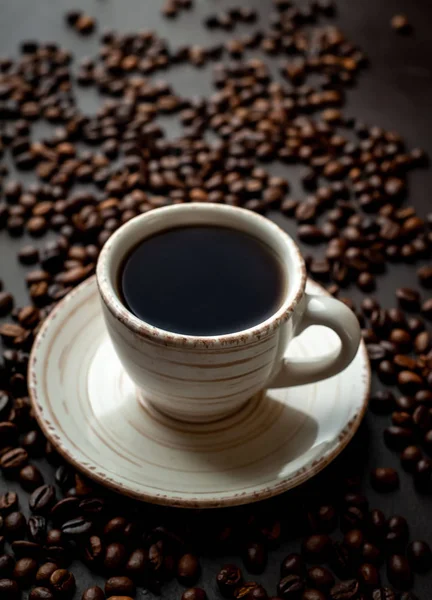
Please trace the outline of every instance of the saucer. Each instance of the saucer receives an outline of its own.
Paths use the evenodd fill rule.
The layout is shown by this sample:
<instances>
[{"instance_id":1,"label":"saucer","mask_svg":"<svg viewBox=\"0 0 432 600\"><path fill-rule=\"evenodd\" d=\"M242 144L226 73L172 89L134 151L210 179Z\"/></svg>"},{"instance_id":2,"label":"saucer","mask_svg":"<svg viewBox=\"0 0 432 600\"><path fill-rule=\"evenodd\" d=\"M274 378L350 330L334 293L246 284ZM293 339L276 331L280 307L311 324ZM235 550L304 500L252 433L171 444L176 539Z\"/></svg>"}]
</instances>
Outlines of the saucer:
<instances>
[{"instance_id":1,"label":"saucer","mask_svg":"<svg viewBox=\"0 0 432 600\"><path fill-rule=\"evenodd\" d=\"M29 367L29 387L35 415L45 435L65 459L91 478L115 491L143 501L166 505L197 508L232 506L265 499L301 484L329 464L349 442L357 429L366 410L370 383L370 368L363 341L353 362L340 374L324 381L303 386L270 390L257 394L238 412L220 421L207 424L191 424L175 421L147 405L142 395L123 370L106 332L95 278L92 277L77 287L57 305L42 326L32 350ZM292 357L305 357L327 352L339 343L336 333L324 327L313 326L291 342L288 353ZM318 284L308 280L307 291L314 294L326 294Z\"/></svg>"}]
</instances>

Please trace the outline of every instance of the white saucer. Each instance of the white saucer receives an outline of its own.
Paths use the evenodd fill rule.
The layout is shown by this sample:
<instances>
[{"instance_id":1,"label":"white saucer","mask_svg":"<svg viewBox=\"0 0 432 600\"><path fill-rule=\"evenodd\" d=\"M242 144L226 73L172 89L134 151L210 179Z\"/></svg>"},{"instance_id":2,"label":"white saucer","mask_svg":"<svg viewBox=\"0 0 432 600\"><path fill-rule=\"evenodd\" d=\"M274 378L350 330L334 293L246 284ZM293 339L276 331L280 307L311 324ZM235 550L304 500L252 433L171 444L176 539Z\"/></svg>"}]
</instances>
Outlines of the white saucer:
<instances>
[{"instance_id":1,"label":"white saucer","mask_svg":"<svg viewBox=\"0 0 432 600\"><path fill-rule=\"evenodd\" d=\"M355 359L342 374L316 384L267 391L256 396L238 413L219 422L208 424L186 424L175 421L142 404L140 394L122 368L105 330L95 278L83 283L60 302L43 324L33 348L29 366L29 388L36 416L44 433L62 455L78 469L105 486L137 499L160 504L195 508L232 506L264 499L299 485L320 471L338 455L355 433L366 410L370 381L369 363L363 341ZM298 357L327 352L339 342L335 334L324 327L311 327L290 345L289 354ZM310 293L326 293L320 286L308 280L307 289Z\"/></svg>"}]
</instances>

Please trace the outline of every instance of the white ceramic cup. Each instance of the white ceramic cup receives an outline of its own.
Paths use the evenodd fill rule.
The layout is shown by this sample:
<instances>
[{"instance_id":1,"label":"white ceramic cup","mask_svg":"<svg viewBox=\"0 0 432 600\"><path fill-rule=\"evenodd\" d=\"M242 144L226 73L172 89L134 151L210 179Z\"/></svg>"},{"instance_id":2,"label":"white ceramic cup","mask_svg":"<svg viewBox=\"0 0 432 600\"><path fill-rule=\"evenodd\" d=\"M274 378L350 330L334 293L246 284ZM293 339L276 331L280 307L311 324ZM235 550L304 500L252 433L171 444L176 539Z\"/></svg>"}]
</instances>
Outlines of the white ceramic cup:
<instances>
[{"instance_id":1,"label":"white ceramic cup","mask_svg":"<svg viewBox=\"0 0 432 600\"><path fill-rule=\"evenodd\" d=\"M304 261L296 244L284 231L271 221L248 210L219 204L192 203L168 206L140 215L125 224L114 233L102 249L97 266L97 279L107 328L119 358L128 374L140 389L145 400L164 413L178 420L190 422L207 422L220 419L238 410L250 398L262 389L311 383L333 376L343 370L355 357L360 341L360 329L357 319L348 307L330 296L313 296L305 293L306 273ZM247 233L263 241L274 253L285 271L286 290L280 307L270 318L244 331L215 336L191 336L165 331L143 321L130 312L122 302L118 287L119 271L127 253L142 240L164 230L176 227L208 224L233 228ZM339 352L325 355L317 340L317 357L297 362L284 357L288 343L310 325L323 325L335 331L341 340Z\"/></svg>"}]
</instances>

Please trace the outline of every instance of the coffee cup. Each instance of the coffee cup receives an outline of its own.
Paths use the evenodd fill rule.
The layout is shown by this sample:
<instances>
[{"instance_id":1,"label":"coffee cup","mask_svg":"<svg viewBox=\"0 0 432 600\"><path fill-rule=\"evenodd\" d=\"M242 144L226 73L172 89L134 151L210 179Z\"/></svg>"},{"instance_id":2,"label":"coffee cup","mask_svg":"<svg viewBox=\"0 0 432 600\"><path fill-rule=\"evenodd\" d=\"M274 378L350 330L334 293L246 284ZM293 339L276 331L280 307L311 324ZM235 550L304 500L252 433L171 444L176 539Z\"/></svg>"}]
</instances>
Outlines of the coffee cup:
<instances>
[{"instance_id":1,"label":"coffee cup","mask_svg":"<svg viewBox=\"0 0 432 600\"><path fill-rule=\"evenodd\" d=\"M167 206L136 217L119 228L106 243L101 252L97 266L97 281L107 330L124 369L139 389L142 399L164 414L181 421L199 423L219 420L237 411L254 395L264 389L309 384L336 375L348 366L357 353L361 336L357 318L344 303L327 295L313 296L305 292L307 277L305 264L299 249L291 237L273 222L260 215L244 209L221 204L192 203ZM235 229L258 239L271 249L282 267L288 282L279 306L270 317L244 330L208 336L183 334L162 329L137 317L126 306L119 288L119 273L126 257L141 241L173 228L208 225ZM311 325L323 325L333 330L341 340L337 352L323 353L319 346L317 356L298 360L286 358L288 343Z\"/></svg>"}]
</instances>

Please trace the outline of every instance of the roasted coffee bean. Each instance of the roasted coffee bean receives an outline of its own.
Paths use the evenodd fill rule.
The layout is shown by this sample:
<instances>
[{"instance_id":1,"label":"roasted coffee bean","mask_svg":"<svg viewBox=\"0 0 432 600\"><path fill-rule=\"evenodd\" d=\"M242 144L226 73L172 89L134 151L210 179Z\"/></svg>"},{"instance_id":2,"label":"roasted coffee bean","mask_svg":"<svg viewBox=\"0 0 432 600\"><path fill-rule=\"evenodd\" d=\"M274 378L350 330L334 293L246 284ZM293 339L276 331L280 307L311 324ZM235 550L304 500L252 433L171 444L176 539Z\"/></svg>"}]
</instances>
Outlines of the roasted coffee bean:
<instances>
[{"instance_id":1,"label":"roasted coffee bean","mask_svg":"<svg viewBox=\"0 0 432 600\"><path fill-rule=\"evenodd\" d=\"M419 292L413 289L409 288L398 288L396 291L396 296L402 308L407 310L418 311L420 308L420 296Z\"/></svg>"},{"instance_id":2,"label":"roasted coffee bean","mask_svg":"<svg viewBox=\"0 0 432 600\"><path fill-rule=\"evenodd\" d=\"M375 489L380 492L389 492L393 491L399 487L399 476L396 470L392 468L377 468L372 471L371 476L371 483L374 488Z\"/></svg>"},{"instance_id":3,"label":"roasted coffee bean","mask_svg":"<svg viewBox=\"0 0 432 600\"><path fill-rule=\"evenodd\" d=\"M407 446L403 451L401 455L401 462L402 466L405 470L409 472L413 472L417 464L423 457L421 450L416 446Z\"/></svg>"},{"instance_id":4,"label":"roasted coffee bean","mask_svg":"<svg viewBox=\"0 0 432 600\"><path fill-rule=\"evenodd\" d=\"M83 592L81 600L105 600L105 596L104 593L100 587L96 586L91 586L93 587L88 588Z\"/></svg>"},{"instance_id":5,"label":"roasted coffee bean","mask_svg":"<svg viewBox=\"0 0 432 600\"><path fill-rule=\"evenodd\" d=\"M413 575L407 558L401 555L392 555L387 562L387 576L390 583L398 589L403 590L409 589L413 583Z\"/></svg>"},{"instance_id":6,"label":"roasted coffee bean","mask_svg":"<svg viewBox=\"0 0 432 600\"><path fill-rule=\"evenodd\" d=\"M35 579L37 584L41 586L50 586L50 580L51 576L54 572L54 571L58 570L58 566L54 563L48 562L39 567L39 569L37 570Z\"/></svg>"},{"instance_id":7,"label":"roasted coffee bean","mask_svg":"<svg viewBox=\"0 0 432 600\"><path fill-rule=\"evenodd\" d=\"M414 541L409 544L407 551L407 557L413 570L420 573L424 573L428 571L432 568L432 552L430 547L428 543L424 541Z\"/></svg>"},{"instance_id":8,"label":"roasted coffee bean","mask_svg":"<svg viewBox=\"0 0 432 600\"><path fill-rule=\"evenodd\" d=\"M389 426L384 431L384 441L388 447L394 450L403 450L412 443L413 439L413 432L410 428L394 426Z\"/></svg>"},{"instance_id":9,"label":"roasted coffee bean","mask_svg":"<svg viewBox=\"0 0 432 600\"><path fill-rule=\"evenodd\" d=\"M267 564L268 554L265 546L261 543L250 543L247 547L243 555L243 562L246 569L250 573L255 574L259 574L263 573Z\"/></svg>"},{"instance_id":10,"label":"roasted coffee bean","mask_svg":"<svg viewBox=\"0 0 432 600\"><path fill-rule=\"evenodd\" d=\"M28 453L22 448L14 448L3 454L0 459L0 467L5 475L10 475L18 471L24 467L28 461Z\"/></svg>"},{"instance_id":11,"label":"roasted coffee bean","mask_svg":"<svg viewBox=\"0 0 432 600\"><path fill-rule=\"evenodd\" d=\"M31 590L31 591L29 595L29 600L54 600L54 595L51 591L51 590L45 587L36 587Z\"/></svg>"},{"instance_id":12,"label":"roasted coffee bean","mask_svg":"<svg viewBox=\"0 0 432 600\"><path fill-rule=\"evenodd\" d=\"M392 392L383 390L380 390L371 396L369 404L370 408L374 413L379 414L389 414L394 408L395 398Z\"/></svg>"},{"instance_id":13,"label":"roasted coffee bean","mask_svg":"<svg viewBox=\"0 0 432 600\"><path fill-rule=\"evenodd\" d=\"M299 575L303 575L305 571L305 565L303 559L300 554L292 553L285 557L281 564L280 571L281 579L287 575L292 574Z\"/></svg>"},{"instance_id":14,"label":"roasted coffee bean","mask_svg":"<svg viewBox=\"0 0 432 600\"><path fill-rule=\"evenodd\" d=\"M312 588L327 592L334 586L335 580L332 574L329 570L324 567L315 566L310 568L307 572L307 576L308 582Z\"/></svg>"},{"instance_id":15,"label":"roasted coffee bean","mask_svg":"<svg viewBox=\"0 0 432 600\"><path fill-rule=\"evenodd\" d=\"M429 320L431 320L432 318L432 298L428 298L430 299L425 300L422 305L421 308L421 312L424 317Z\"/></svg>"},{"instance_id":16,"label":"roasted coffee bean","mask_svg":"<svg viewBox=\"0 0 432 600\"><path fill-rule=\"evenodd\" d=\"M378 569L373 565L368 563L364 563L358 568L357 576L361 589L369 592L377 588L380 584L380 575Z\"/></svg>"},{"instance_id":17,"label":"roasted coffee bean","mask_svg":"<svg viewBox=\"0 0 432 600\"><path fill-rule=\"evenodd\" d=\"M106 546L104 559L103 560L103 565L106 570L111 573L115 573L120 571L124 567L127 558L125 546L120 543L114 542Z\"/></svg>"},{"instance_id":18,"label":"roasted coffee bean","mask_svg":"<svg viewBox=\"0 0 432 600\"><path fill-rule=\"evenodd\" d=\"M123 576L119 576L115 577L108 579L105 585L105 593L108 598L115 595L122 596L126 596L135 597L135 585L132 580L127 577Z\"/></svg>"},{"instance_id":19,"label":"roasted coffee bean","mask_svg":"<svg viewBox=\"0 0 432 600\"><path fill-rule=\"evenodd\" d=\"M344 546L347 548L351 556L358 557L362 549L364 540L364 536L361 530L357 529L353 529L345 533L343 541Z\"/></svg>"},{"instance_id":20,"label":"roasted coffee bean","mask_svg":"<svg viewBox=\"0 0 432 600\"><path fill-rule=\"evenodd\" d=\"M128 521L123 517L115 517L108 522L105 526L104 531L104 536L106 540L115 541L120 541L124 539L125 528L127 527Z\"/></svg>"},{"instance_id":21,"label":"roasted coffee bean","mask_svg":"<svg viewBox=\"0 0 432 600\"><path fill-rule=\"evenodd\" d=\"M5 514L9 512L14 511L18 508L18 497L15 492L9 491L0 496L0 514Z\"/></svg>"},{"instance_id":22,"label":"roasted coffee bean","mask_svg":"<svg viewBox=\"0 0 432 600\"><path fill-rule=\"evenodd\" d=\"M104 560L105 554L105 548L99 536L91 535L83 548L83 558L87 564L91 566L96 567ZM127 573L131 576L131 573ZM111 559L110 557L109 563Z\"/></svg>"},{"instance_id":23,"label":"roasted coffee bean","mask_svg":"<svg viewBox=\"0 0 432 600\"><path fill-rule=\"evenodd\" d=\"M229 564L222 567L216 577L216 582L220 592L224 597L229 598L233 597L234 592L237 587L242 584L243 578L240 570L236 565Z\"/></svg>"},{"instance_id":24,"label":"roasted coffee bean","mask_svg":"<svg viewBox=\"0 0 432 600\"><path fill-rule=\"evenodd\" d=\"M311 535L302 542L302 554L307 562L318 563L325 562L328 558L331 546L331 541L328 535L324 534L319 534L315 535Z\"/></svg>"},{"instance_id":25,"label":"roasted coffee bean","mask_svg":"<svg viewBox=\"0 0 432 600\"><path fill-rule=\"evenodd\" d=\"M74 575L69 571L65 569L58 569L51 574L50 581L50 585L56 595L66 598L70 598L74 595L76 584Z\"/></svg>"},{"instance_id":26,"label":"roasted coffee bean","mask_svg":"<svg viewBox=\"0 0 432 600\"><path fill-rule=\"evenodd\" d=\"M34 581L38 566L36 560L32 558L22 558L18 560L15 565L13 573L13 577L18 583L20 587L25 589L29 587Z\"/></svg>"},{"instance_id":27,"label":"roasted coffee bean","mask_svg":"<svg viewBox=\"0 0 432 600\"><path fill-rule=\"evenodd\" d=\"M8 514L4 517L3 531L7 539L11 541L17 539L21 539L25 537L26 527L26 520L24 516L21 512L16 511Z\"/></svg>"},{"instance_id":28,"label":"roasted coffee bean","mask_svg":"<svg viewBox=\"0 0 432 600\"><path fill-rule=\"evenodd\" d=\"M30 492L39 487L44 483L42 475L38 468L32 465L26 465L20 470L19 475L19 479L20 483L24 490Z\"/></svg>"},{"instance_id":29,"label":"roasted coffee bean","mask_svg":"<svg viewBox=\"0 0 432 600\"><path fill-rule=\"evenodd\" d=\"M77 517L62 524L61 530L65 537L72 539L77 539L89 534L93 528L93 524L89 521L82 517Z\"/></svg>"},{"instance_id":30,"label":"roasted coffee bean","mask_svg":"<svg viewBox=\"0 0 432 600\"><path fill-rule=\"evenodd\" d=\"M80 502L78 498L74 497L68 497L60 500L52 507L50 513L50 517L53 521L55 523L59 525L64 524L72 518L77 516L79 513L79 508Z\"/></svg>"},{"instance_id":31,"label":"roasted coffee bean","mask_svg":"<svg viewBox=\"0 0 432 600\"><path fill-rule=\"evenodd\" d=\"M2 554L0 557L0 579L9 577L12 575L15 564L13 557L7 554Z\"/></svg>"},{"instance_id":32,"label":"roasted coffee bean","mask_svg":"<svg viewBox=\"0 0 432 600\"><path fill-rule=\"evenodd\" d=\"M358 594L359 589L359 585L358 580L352 579L350 580L342 581L338 583L332 588L330 592L330 596L331 600L352 600L356 599Z\"/></svg>"},{"instance_id":33,"label":"roasted coffee bean","mask_svg":"<svg viewBox=\"0 0 432 600\"><path fill-rule=\"evenodd\" d=\"M45 518L40 516L33 515L29 517L27 525L28 535L29 539L39 544L45 543L46 535L46 530L47 526Z\"/></svg>"},{"instance_id":34,"label":"roasted coffee bean","mask_svg":"<svg viewBox=\"0 0 432 600\"><path fill-rule=\"evenodd\" d=\"M22 447L27 451L30 456L37 457L43 455L43 453L46 441L42 433L38 430L32 430L27 432L22 439Z\"/></svg>"},{"instance_id":35,"label":"roasted coffee bean","mask_svg":"<svg viewBox=\"0 0 432 600\"><path fill-rule=\"evenodd\" d=\"M198 580L201 570L199 561L198 557L192 554L184 554L179 560L177 566L177 580L184 585L189 586L194 584Z\"/></svg>"},{"instance_id":36,"label":"roasted coffee bean","mask_svg":"<svg viewBox=\"0 0 432 600\"><path fill-rule=\"evenodd\" d=\"M302 596L302 600L326 600L327 596L319 590L310 588L311 589L305 589Z\"/></svg>"},{"instance_id":37,"label":"roasted coffee bean","mask_svg":"<svg viewBox=\"0 0 432 600\"><path fill-rule=\"evenodd\" d=\"M268 600L268 596L265 590L262 586L255 582L251 581L252 582L246 582L240 585L234 592L234 598L237 600L243 599L250 600Z\"/></svg>"},{"instance_id":38,"label":"roasted coffee bean","mask_svg":"<svg viewBox=\"0 0 432 600\"><path fill-rule=\"evenodd\" d=\"M395 402L398 410L409 413L413 412L417 405L415 398L410 396L400 396L395 399Z\"/></svg>"},{"instance_id":39,"label":"roasted coffee bean","mask_svg":"<svg viewBox=\"0 0 432 600\"><path fill-rule=\"evenodd\" d=\"M360 508L356 506L350 506L342 513L340 521L340 527L343 532L349 531L351 529L362 529L364 525L365 519L365 512Z\"/></svg>"},{"instance_id":40,"label":"roasted coffee bean","mask_svg":"<svg viewBox=\"0 0 432 600\"><path fill-rule=\"evenodd\" d=\"M19 600L21 595L19 587L17 582L11 579L6 578L2 579L0 577L0 597L5 600Z\"/></svg>"},{"instance_id":41,"label":"roasted coffee bean","mask_svg":"<svg viewBox=\"0 0 432 600\"><path fill-rule=\"evenodd\" d=\"M277 586L277 593L278 597L288 600L292 598L299 598L304 590L304 583L302 579L299 575L290 574L286 576L280 580Z\"/></svg>"},{"instance_id":42,"label":"roasted coffee bean","mask_svg":"<svg viewBox=\"0 0 432 600\"><path fill-rule=\"evenodd\" d=\"M362 559L367 563L373 564L377 566L381 565L382 559L382 554L379 548L373 544L369 542L365 542L361 551Z\"/></svg>"},{"instance_id":43,"label":"roasted coffee bean","mask_svg":"<svg viewBox=\"0 0 432 600\"><path fill-rule=\"evenodd\" d=\"M391 589L387 587L382 587L384 588L378 588L372 592L372 600L397 600L396 593Z\"/></svg>"},{"instance_id":44,"label":"roasted coffee bean","mask_svg":"<svg viewBox=\"0 0 432 600\"><path fill-rule=\"evenodd\" d=\"M333 542L330 554L329 563L331 567L332 571L334 571L339 578L343 578L347 577L351 574L352 570L352 566L350 557L347 549L342 543L338 542Z\"/></svg>"},{"instance_id":45,"label":"roasted coffee bean","mask_svg":"<svg viewBox=\"0 0 432 600\"><path fill-rule=\"evenodd\" d=\"M199 588L191 588L186 590L185 590L182 595L181 600L207 600L207 595L205 591L203 589Z\"/></svg>"},{"instance_id":46,"label":"roasted coffee bean","mask_svg":"<svg viewBox=\"0 0 432 600\"><path fill-rule=\"evenodd\" d=\"M23 540L14 540L11 545L14 554L17 558L28 557L35 558L39 558L41 552L41 548L40 544L31 541Z\"/></svg>"},{"instance_id":47,"label":"roasted coffee bean","mask_svg":"<svg viewBox=\"0 0 432 600\"><path fill-rule=\"evenodd\" d=\"M417 490L423 493L428 493L432 491L432 460L428 459L422 458L415 466L413 473L414 477L414 482Z\"/></svg>"},{"instance_id":48,"label":"roasted coffee bean","mask_svg":"<svg viewBox=\"0 0 432 600\"><path fill-rule=\"evenodd\" d=\"M50 485L43 485L35 490L31 495L29 501L29 505L32 512L39 514L47 514L55 502L56 498L56 495L54 487Z\"/></svg>"},{"instance_id":49,"label":"roasted coffee bean","mask_svg":"<svg viewBox=\"0 0 432 600\"><path fill-rule=\"evenodd\" d=\"M135 582L140 583L145 579L147 573L148 567L148 551L143 548L136 548L131 554L126 564L125 570L127 575Z\"/></svg>"},{"instance_id":50,"label":"roasted coffee bean","mask_svg":"<svg viewBox=\"0 0 432 600\"><path fill-rule=\"evenodd\" d=\"M13 297L9 292L4 291L0 291L0 316L4 316L8 314L9 314L12 309L14 304Z\"/></svg>"}]
</instances>

